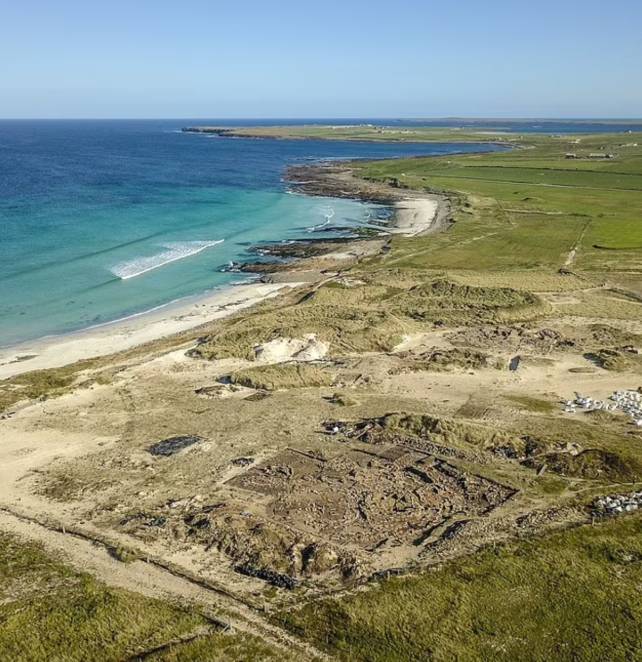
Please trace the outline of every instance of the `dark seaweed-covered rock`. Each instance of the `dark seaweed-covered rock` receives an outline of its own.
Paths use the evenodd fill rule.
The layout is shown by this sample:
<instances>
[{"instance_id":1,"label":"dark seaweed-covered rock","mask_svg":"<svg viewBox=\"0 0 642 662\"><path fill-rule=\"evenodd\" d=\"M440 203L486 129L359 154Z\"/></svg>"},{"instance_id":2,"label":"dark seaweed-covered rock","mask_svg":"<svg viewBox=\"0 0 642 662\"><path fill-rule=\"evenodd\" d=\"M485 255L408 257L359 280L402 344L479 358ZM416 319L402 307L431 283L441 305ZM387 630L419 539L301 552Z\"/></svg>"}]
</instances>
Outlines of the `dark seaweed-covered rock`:
<instances>
[{"instance_id":1,"label":"dark seaweed-covered rock","mask_svg":"<svg viewBox=\"0 0 642 662\"><path fill-rule=\"evenodd\" d=\"M152 455L159 456L171 456L189 447L202 441L201 437L193 435L183 435L169 438L156 443L149 447L148 450Z\"/></svg>"},{"instance_id":2,"label":"dark seaweed-covered rock","mask_svg":"<svg viewBox=\"0 0 642 662\"><path fill-rule=\"evenodd\" d=\"M298 581L288 575L276 572L266 568L258 568L249 564L243 564L235 567L236 571L247 576L258 578L263 580L277 587L291 590L296 588Z\"/></svg>"}]
</instances>

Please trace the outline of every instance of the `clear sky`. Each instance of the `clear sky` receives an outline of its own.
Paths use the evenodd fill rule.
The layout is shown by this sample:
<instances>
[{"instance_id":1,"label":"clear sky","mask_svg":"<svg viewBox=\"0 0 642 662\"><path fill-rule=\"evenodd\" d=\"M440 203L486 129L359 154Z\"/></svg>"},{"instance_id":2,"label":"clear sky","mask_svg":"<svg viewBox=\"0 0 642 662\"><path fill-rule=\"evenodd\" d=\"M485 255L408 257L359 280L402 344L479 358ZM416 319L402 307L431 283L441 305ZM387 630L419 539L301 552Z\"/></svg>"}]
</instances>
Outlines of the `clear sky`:
<instances>
[{"instance_id":1,"label":"clear sky","mask_svg":"<svg viewBox=\"0 0 642 662\"><path fill-rule=\"evenodd\" d=\"M588 117L642 117L642 0L395 0L294 0L221 2L201 0L0 0L0 117L30 118L35 117L186 117L433 117L437 116Z\"/></svg>"}]
</instances>

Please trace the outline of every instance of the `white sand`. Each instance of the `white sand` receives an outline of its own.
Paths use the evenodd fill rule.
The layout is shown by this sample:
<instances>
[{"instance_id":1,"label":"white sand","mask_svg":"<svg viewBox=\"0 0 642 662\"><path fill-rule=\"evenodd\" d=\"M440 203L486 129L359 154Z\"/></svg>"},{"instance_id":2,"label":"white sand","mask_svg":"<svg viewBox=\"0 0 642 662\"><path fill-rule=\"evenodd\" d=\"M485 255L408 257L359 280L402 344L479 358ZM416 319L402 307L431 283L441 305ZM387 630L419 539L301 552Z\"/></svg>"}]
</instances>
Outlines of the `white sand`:
<instances>
[{"instance_id":1,"label":"white sand","mask_svg":"<svg viewBox=\"0 0 642 662\"><path fill-rule=\"evenodd\" d=\"M129 349L138 345L196 327L207 322L221 318L275 295L285 288L294 287L301 283L289 283L267 284L258 283L229 287L198 298L194 297L170 304L159 309L103 325L60 336L49 337L0 350L0 380L25 372L38 369L58 367L83 359L101 356ZM35 356L21 359L31 355Z\"/></svg>"},{"instance_id":2,"label":"white sand","mask_svg":"<svg viewBox=\"0 0 642 662\"><path fill-rule=\"evenodd\" d=\"M302 361L300 362L320 360L325 357L329 350L329 344L317 338L315 334L309 334L301 338L296 338L280 337L258 346L255 349L256 360L263 363L279 363L289 361Z\"/></svg>"},{"instance_id":3,"label":"white sand","mask_svg":"<svg viewBox=\"0 0 642 662\"><path fill-rule=\"evenodd\" d=\"M256 283L232 287L214 292L206 296L182 300L153 311L73 333L40 339L0 350L0 380L28 371L62 366L79 360L101 356L121 351L192 328L250 306L265 298L273 296L284 288L299 286L301 281L269 284ZM388 231L411 236L436 230L439 223L439 199L435 197L409 197L396 204L394 227ZM365 242L348 251L331 253L320 258L337 260L358 258L371 252L373 242Z\"/></svg>"},{"instance_id":4,"label":"white sand","mask_svg":"<svg viewBox=\"0 0 642 662\"><path fill-rule=\"evenodd\" d=\"M389 231L409 236L414 236L432 229L438 217L439 203L438 198L424 197L409 197L395 204L396 209L394 220L394 227Z\"/></svg>"}]
</instances>

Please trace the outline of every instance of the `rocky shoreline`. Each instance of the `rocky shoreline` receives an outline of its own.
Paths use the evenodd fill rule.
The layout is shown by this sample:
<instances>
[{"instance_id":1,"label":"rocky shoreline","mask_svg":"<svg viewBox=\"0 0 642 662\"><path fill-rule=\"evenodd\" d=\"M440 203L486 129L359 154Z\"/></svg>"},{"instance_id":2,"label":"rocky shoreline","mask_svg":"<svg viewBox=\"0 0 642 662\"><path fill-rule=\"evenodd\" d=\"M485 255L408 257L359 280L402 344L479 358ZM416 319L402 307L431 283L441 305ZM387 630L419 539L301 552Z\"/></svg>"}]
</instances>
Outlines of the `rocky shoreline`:
<instances>
[{"instance_id":1,"label":"rocky shoreline","mask_svg":"<svg viewBox=\"0 0 642 662\"><path fill-rule=\"evenodd\" d=\"M385 183L369 181L355 176L351 162L338 163L321 163L313 165L291 166L286 171L285 178L293 191L307 195L355 199L368 203L387 205L392 205L402 200L404 196L398 183L390 182Z\"/></svg>"},{"instance_id":2,"label":"rocky shoreline","mask_svg":"<svg viewBox=\"0 0 642 662\"><path fill-rule=\"evenodd\" d=\"M261 258L231 265L228 270L244 273L260 274L264 281L271 282L271 274L304 268L313 259L340 255L341 262L350 253L362 253L362 245L369 240L379 240L381 249L394 234L414 235L442 231L454 223L452 216L453 202L449 196L429 192L421 193L407 189L397 180L382 182L368 180L356 176L351 161L338 164L319 163L314 165L292 166L285 171L284 179L293 192L311 196L343 198L396 208L389 222L378 222L379 228L365 227L327 228L345 232L346 236L327 238L301 238L286 242L274 242L252 246L248 252L259 254ZM428 201L434 205L434 218L428 218L414 228L413 221L402 223L399 218L404 209ZM415 216L423 210L419 209L414 212Z\"/></svg>"},{"instance_id":3,"label":"rocky shoreline","mask_svg":"<svg viewBox=\"0 0 642 662\"><path fill-rule=\"evenodd\" d=\"M233 135L234 129L228 128L206 127L182 127L181 132L185 133L208 134L223 136L228 135Z\"/></svg>"},{"instance_id":4,"label":"rocky shoreline","mask_svg":"<svg viewBox=\"0 0 642 662\"><path fill-rule=\"evenodd\" d=\"M398 178L390 178L384 181L367 179L355 174L355 162L348 161L340 163L321 163L313 165L293 166L287 169L285 179L290 185L292 191L306 195L352 199L367 203L384 205L397 208L390 223L383 228L390 232L398 221L399 208L409 201L432 200L437 206L434 222L429 224L431 233L447 229L454 221L451 213L458 202L456 194L427 189L423 192L407 188Z\"/></svg>"},{"instance_id":5,"label":"rocky shoreline","mask_svg":"<svg viewBox=\"0 0 642 662\"><path fill-rule=\"evenodd\" d=\"M216 136L234 139L239 138L265 140L307 140L307 137L293 136L288 136L286 139L279 136L268 136L250 132L244 133L239 133L239 127L200 127L182 127L180 132L185 133L202 134Z\"/></svg>"}]
</instances>

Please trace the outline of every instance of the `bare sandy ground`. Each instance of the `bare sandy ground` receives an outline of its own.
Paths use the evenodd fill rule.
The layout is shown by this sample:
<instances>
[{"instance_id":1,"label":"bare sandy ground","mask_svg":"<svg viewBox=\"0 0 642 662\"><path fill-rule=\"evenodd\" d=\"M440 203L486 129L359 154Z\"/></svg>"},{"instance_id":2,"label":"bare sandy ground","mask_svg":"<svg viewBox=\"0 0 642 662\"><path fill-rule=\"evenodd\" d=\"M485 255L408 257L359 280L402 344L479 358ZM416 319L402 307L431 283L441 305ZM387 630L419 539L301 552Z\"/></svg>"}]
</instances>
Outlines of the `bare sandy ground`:
<instances>
[{"instance_id":1,"label":"bare sandy ground","mask_svg":"<svg viewBox=\"0 0 642 662\"><path fill-rule=\"evenodd\" d=\"M202 297L194 298L171 304L157 310L62 336L50 337L0 350L0 380L28 371L63 366L80 360L119 352L161 338L194 328L207 322L221 318L248 307L262 300L276 295L285 288L297 286L297 281L288 283L268 284L258 283L227 288Z\"/></svg>"},{"instance_id":2,"label":"bare sandy ground","mask_svg":"<svg viewBox=\"0 0 642 662\"><path fill-rule=\"evenodd\" d=\"M107 522L108 513L123 518L132 508L151 509L160 504L200 495L206 504L218 500L231 474L240 470L230 463L233 458L251 457L258 463L291 447L307 451L328 447L328 440L319 436L322 421L337 416L353 419L389 411L429 411L436 415L457 417L462 408L474 404L485 410L478 423L499 424L507 418L522 415L504 396L537 396L556 403L572 396L575 390L603 399L616 389L637 387L640 375L597 370L593 373L572 373L588 364L580 354L550 354L550 362L526 364L516 372L491 369L389 373L394 357L384 353L347 357L346 378L357 371L368 378L351 390L357 405L341 412L327 398L332 389L305 389L276 393L266 400L245 402L246 390L237 399L199 397L195 392L216 382L219 376L247 363L242 359L205 361L188 357L183 348L123 367L110 384L81 387L60 397L31 403L0 423L0 526L44 543L54 550L65 549L67 560L112 584L148 593L148 581L155 583L152 595L179 597L229 608L229 601L213 601L213 595L141 562L132 568L111 562L101 549L94 553L85 543L66 543L65 531L83 531L91 538L122 543L183 569L181 576L201 576L246 597L261 589L260 581L236 575L215 552L156 541L143 545ZM174 464L153 460L144 449L150 442L178 433L194 433L208 440L194 454L184 453ZM40 477L66 466L70 476L98 486L61 501L49 498L37 488ZM436 346L449 347L442 330L407 336L397 350L425 351ZM280 341L268 345L270 360L291 359L291 343ZM405 559L406 547L400 547L381 555L380 563L395 567ZM62 533L25 521L27 516L63 529ZM117 487L99 482L117 475ZM236 620L255 622L246 611ZM580 412L572 417L580 419L587 415ZM257 507L248 501L246 509Z\"/></svg>"},{"instance_id":3,"label":"bare sandy ground","mask_svg":"<svg viewBox=\"0 0 642 662\"><path fill-rule=\"evenodd\" d=\"M406 236L415 236L431 230L438 219L439 201L436 197L409 197L395 204L396 212L395 210L394 228L391 229L392 232L402 234Z\"/></svg>"}]
</instances>

